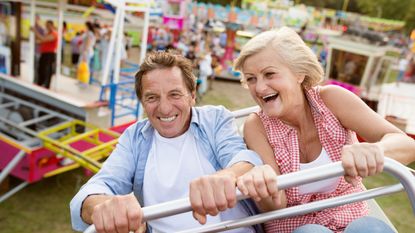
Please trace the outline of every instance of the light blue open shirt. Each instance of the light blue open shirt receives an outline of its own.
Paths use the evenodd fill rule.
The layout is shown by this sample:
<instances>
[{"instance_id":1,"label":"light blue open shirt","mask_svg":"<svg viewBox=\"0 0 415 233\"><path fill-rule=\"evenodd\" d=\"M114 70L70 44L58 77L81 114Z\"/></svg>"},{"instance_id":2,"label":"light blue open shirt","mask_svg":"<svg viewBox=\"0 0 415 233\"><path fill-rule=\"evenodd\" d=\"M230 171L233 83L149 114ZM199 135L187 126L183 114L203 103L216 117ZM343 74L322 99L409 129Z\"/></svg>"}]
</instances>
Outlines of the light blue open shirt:
<instances>
[{"instance_id":1,"label":"light blue open shirt","mask_svg":"<svg viewBox=\"0 0 415 233\"><path fill-rule=\"evenodd\" d=\"M154 135L154 129L148 120L132 124L121 136L115 149L105 162L101 170L88 181L80 190L71 201L70 206L73 230L84 231L89 225L84 222L81 218L81 209L84 199L90 194L125 195L133 192L139 201L141 206L143 206L143 180L146 163ZM206 106L202 107L193 107L192 112L191 121L189 129L195 137L198 149L205 155L216 170L220 170L229 167L238 162L245 161L255 165L259 165L263 163L256 153L247 149L242 137L238 134L232 113L221 106ZM243 207L247 208L248 213L254 214L254 206L245 203Z\"/></svg>"}]
</instances>

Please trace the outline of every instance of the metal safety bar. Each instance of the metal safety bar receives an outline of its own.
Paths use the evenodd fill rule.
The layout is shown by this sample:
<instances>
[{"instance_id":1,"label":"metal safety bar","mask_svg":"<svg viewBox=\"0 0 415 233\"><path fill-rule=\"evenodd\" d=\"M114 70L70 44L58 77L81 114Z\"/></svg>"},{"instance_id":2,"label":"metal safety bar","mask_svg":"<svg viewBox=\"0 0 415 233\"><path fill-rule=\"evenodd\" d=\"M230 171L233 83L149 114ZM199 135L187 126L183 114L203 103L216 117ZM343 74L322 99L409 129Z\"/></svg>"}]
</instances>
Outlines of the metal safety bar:
<instances>
[{"instance_id":1,"label":"metal safety bar","mask_svg":"<svg viewBox=\"0 0 415 233\"><path fill-rule=\"evenodd\" d=\"M384 172L391 174L399 180L401 184L379 188L343 196L283 209L265 213L241 219L227 221L202 227L197 229L193 229L185 232L214 232L232 229L264 222L273 219L303 214L319 210L349 203L373 198L382 195L398 192L405 188L411 203L415 215L415 179L407 167L394 160L389 158L385 158L384 167ZM278 188L282 190L301 185L344 175L344 170L340 161L334 163L314 168L282 175L278 177ZM155 219L191 211L191 207L189 198L185 198L177 200L163 203L143 208L143 221L149 221ZM90 225L83 233L92 233L96 232L94 225ZM249 197L242 195L238 190L236 199L241 200Z\"/></svg>"},{"instance_id":2,"label":"metal safety bar","mask_svg":"<svg viewBox=\"0 0 415 233\"><path fill-rule=\"evenodd\" d=\"M235 118L240 118L248 116L249 114L257 111L260 109L259 106L256 105L256 106L249 107L234 111L231 113L233 114Z\"/></svg>"}]
</instances>

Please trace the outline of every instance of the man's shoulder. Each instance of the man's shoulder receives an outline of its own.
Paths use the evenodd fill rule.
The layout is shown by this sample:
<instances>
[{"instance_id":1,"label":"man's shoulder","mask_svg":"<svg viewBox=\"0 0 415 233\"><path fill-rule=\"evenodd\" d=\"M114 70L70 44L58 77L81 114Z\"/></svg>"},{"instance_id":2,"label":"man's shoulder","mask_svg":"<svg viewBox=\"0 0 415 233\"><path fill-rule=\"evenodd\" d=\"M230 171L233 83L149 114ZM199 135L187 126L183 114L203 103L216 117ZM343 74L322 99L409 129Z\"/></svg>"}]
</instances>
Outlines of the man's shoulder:
<instances>
[{"instance_id":1,"label":"man's shoulder","mask_svg":"<svg viewBox=\"0 0 415 233\"><path fill-rule=\"evenodd\" d=\"M148 120L146 119L144 120L138 121L132 124L126 128L123 132L123 134L136 135L137 135L141 132L147 127L148 127Z\"/></svg>"},{"instance_id":2,"label":"man's shoulder","mask_svg":"<svg viewBox=\"0 0 415 233\"><path fill-rule=\"evenodd\" d=\"M223 120L232 117L232 113L227 109L223 106L219 105L218 106L208 105L204 105L206 106L196 107L194 108L195 118L191 121L198 123L199 126L203 126L211 128L218 123Z\"/></svg>"}]
</instances>

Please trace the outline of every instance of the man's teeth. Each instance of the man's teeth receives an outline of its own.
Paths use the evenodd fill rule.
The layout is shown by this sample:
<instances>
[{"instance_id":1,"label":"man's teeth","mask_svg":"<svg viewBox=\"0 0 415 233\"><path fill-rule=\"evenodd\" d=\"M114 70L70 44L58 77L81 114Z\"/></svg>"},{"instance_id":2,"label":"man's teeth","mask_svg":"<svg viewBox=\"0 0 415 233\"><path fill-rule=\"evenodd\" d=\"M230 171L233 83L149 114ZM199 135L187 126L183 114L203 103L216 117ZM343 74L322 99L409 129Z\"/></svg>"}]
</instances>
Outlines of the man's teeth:
<instances>
[{"instance_id":1,"label":"man's teeth","mask_svg":"<svg viewBox=\"0 0 415 233\"><path fill-rule=\"evenodd\" d=\"M160 120L165 122L169 122L173 121L176 117L177 116L174 116L166 118L160 117Z\"/></svg>"}]
</instances>

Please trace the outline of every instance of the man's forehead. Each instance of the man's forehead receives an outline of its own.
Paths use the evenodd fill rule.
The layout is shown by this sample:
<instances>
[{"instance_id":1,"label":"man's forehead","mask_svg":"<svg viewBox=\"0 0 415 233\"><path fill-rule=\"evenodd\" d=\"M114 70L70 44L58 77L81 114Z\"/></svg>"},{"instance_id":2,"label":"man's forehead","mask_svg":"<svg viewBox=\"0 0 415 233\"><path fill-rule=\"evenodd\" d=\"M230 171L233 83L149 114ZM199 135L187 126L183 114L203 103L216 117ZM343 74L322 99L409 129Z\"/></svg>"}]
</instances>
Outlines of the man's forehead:
<instances>
[{"instance_id":1,"label":"man's forehead","mask_svg":"<svg viewBox=\"0 0 415 233\"><path fill-rule=\"evenodd\" d=\"M149 77L158 76L162 75L163 78L168 78L173 76L183 78L182 71L179 67L175 66L171 67L167 67L157 68L153 70L149 71L145 74L143 75Z\"/></svg>"}]
</instances>

